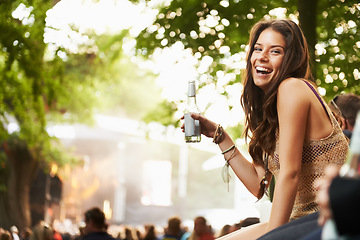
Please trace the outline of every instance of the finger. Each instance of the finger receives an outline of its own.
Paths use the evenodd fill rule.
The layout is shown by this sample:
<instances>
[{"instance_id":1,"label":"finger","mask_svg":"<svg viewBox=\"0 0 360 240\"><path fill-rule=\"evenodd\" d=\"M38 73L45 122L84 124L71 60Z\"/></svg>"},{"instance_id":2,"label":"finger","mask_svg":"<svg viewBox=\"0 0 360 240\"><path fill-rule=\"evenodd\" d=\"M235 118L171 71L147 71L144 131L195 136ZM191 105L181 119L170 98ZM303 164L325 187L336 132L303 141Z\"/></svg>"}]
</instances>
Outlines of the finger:
<instances>
[{"instance_id":1,"label":"finger","mask_svg":"<svg viewBox=\"0 0 360 240\"><path fill-rule=\"evenodd\" d=\"M199 120L201 116L199 113L191 113L191 117L196 120Z\"/></svg>"}]
</instances>

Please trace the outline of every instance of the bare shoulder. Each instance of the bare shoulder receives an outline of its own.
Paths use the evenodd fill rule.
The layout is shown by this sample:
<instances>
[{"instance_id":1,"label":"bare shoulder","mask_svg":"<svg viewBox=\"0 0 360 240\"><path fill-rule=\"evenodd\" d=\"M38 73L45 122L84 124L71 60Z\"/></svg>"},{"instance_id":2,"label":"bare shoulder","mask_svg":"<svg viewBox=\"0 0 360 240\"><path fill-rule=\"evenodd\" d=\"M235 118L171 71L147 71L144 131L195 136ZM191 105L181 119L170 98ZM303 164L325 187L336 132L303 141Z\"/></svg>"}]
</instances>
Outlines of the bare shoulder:
<instances>
[{"instance_id":1,"label":"bare shoulder","mask_svg":"<svg viewBox=\"0 0 360 240\"><path fill-rule=\"evenodd\" d=\"M279 86L277 97L277 109L278 113L279 123L280 132L287 133L284 135L292 136L299 136L302 140L306 132L306 127L308 115L311 107L311 91L303 79L295 78L290 78L283 81ZM294 126L298 126L295 129ZM283 140L284 136L282 134Z\"/></svg>"},{"instance_id":2,"label":"bare shoulder","mask_svg":"<svg viewBox=\"0 0 360 240\"><path fill-rule=\"evenodd\" d=\"M308 86L306 85L305 80L297 78L289 78L280 83L278 90L278 100L282 100L291 101L291 100L305 102L308 100L311 91L308 90L310 90Z\"/></svg>"},{"instance_id":3,"label":"bare shoulder","mask_svg":"<svg viewBox=\"0 0 360 240\"><path fill-rule=\"evenodd\" d=\"M305 82L306 80L298 78L288 78L286 79L280 83L279 87L279 91L286 91L286 92L290 90L299 90L297 91L308 88Z\"/></svg>"}]
</instances>

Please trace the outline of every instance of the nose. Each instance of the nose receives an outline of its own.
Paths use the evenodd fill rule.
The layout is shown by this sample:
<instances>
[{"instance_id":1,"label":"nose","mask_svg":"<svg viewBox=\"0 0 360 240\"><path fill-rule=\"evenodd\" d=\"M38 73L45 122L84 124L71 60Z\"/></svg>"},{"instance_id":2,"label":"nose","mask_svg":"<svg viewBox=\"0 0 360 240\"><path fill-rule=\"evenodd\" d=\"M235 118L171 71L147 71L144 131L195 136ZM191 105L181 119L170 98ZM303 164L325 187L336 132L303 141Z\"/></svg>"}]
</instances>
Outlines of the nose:
<instances>
[{"instance_id":1,"label":"nose","mask_svg":"<svg viewBox=\"0 0 360 240\"><path fill-rule=\"evenodd\" d=\"M264 51L262 51L259 55L259 60L262 61L268 61L268 56L266 52Z\"/></svg>"}]
</instances>

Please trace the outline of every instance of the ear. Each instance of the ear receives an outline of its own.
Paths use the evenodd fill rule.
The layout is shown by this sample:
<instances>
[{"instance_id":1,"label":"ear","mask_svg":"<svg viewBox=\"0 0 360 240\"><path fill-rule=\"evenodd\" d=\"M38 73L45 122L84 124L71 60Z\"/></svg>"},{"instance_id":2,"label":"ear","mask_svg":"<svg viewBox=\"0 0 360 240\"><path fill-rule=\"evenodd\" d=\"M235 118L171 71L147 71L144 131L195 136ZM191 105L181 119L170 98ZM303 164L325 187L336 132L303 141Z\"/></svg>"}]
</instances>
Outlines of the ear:
<instances>
[{"instance_id":1,"label":"ear","mask_svg":"<svg viewBox=\"0 0 360 240\"><path fill-rule=\"evenodd\" d=\"M351 131L353 131L354 127L354 126L351 125L347 119L344 119L345 129L347 129Z\"/></svg>"},{"instance_id":2,"label":"ear","mask_svg":"<svg viewBox=\"0 0 360 240\"><path fill-rule=\"evenodd\" d=\"M347 120L345 118L341 117L340 116L341 124L341 129L343 130L348 129L349 125Z\"/></svg>"}]
</instances>

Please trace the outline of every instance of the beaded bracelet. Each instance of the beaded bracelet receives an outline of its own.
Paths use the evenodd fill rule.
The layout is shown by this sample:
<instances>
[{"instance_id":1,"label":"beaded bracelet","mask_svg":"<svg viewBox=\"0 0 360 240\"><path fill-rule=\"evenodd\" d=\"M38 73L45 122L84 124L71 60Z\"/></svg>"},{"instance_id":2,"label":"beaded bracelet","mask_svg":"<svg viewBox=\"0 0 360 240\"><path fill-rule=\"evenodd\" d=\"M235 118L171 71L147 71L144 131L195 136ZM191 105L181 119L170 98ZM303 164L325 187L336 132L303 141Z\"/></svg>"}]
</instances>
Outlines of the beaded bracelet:
<instances>
[{"instance_id":1,"label":"beaded bracelet","mask_svg":"<svg viewBox=\"0 0 360 240\"><path fill-rule=\"evenodd\" d=\"M222 139L224 131L222 126L219 124L216 129L214 134L213 141L215 144L219 144L223 139Z\"/></svg>"},{"instance_id":2,"label":"beaded bracelet","mask_svg":"<svg viewBox=\"0 0 360 240\"><path fill-rule=\"evenodd\" d=\"M217 124L217 127L214 133L213 141L215 144L218 137L219 133L218 132L220 127L221 127L220 123L218 126Z\"/></svg>"}]
</instances>

